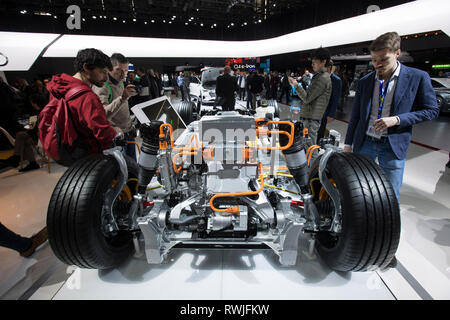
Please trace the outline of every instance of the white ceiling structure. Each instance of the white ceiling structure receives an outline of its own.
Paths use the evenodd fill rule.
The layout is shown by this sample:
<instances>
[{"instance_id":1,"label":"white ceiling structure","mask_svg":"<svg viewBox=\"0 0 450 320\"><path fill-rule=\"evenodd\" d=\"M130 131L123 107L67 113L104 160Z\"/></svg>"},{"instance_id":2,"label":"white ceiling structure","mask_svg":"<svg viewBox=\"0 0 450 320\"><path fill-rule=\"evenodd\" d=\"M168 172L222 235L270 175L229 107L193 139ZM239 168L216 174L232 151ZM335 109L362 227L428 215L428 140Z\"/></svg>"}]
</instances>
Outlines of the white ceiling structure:
<instances>
[{"instance_id":1,"label":"white ceiling structure","mask_svg":"<svg viewBox=\"0 0 450 320\"><path fill-rule=\"evenodd\" d=\"M373 40L379 35L386 32L395 31L402 35L406 35L441 30L450 36L450 0L418 0L413 2L370 13L269 39L253 41L220 41L148 38L79 35L64 35L52 44L44 53L43 57L75 57L79 49L87 48L98 48L108 55L118 51L130 58L173 57L223 58L240 57L259 57L308 50L320 47L330 47ZM38 57L40 52L60 35L50 34L0 32L0 53L8 57L9 62L6 66L0 67L0 71L28 70Z\"/></svg>"}]
</instances>

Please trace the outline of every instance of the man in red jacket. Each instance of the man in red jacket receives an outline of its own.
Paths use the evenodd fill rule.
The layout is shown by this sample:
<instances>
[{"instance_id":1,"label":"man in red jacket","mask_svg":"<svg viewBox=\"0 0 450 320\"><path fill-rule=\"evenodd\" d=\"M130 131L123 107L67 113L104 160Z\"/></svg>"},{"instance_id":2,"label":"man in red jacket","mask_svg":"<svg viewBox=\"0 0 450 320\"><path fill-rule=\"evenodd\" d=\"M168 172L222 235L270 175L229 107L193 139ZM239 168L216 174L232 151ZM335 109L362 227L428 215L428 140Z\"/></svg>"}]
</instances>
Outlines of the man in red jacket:
<instances>
[{"instance_id":1,"label":"man in red jacket","mask_svg":"<svg viewBox=\"0 0 450 320\"><path fill-rule=\"evenodd\" d=\"M56 103L58 99L66 99L66 95L70 89L75 88L84 89L83 92L67 102L68 107L72 117L73 124L79 135L85 139L87 149L85 153L90 154L98 153L111 147L113 139L119 134L110 124L107 120L104 108L98 96L91 89L92 85L102 87L105 82L108 78L108 72L112 67L109 57L99 50L95 49L85 49L79 51L74 62L76 74L72 76L65 73L53 76L52 80L47 84L47 88L50 93L50 100L49 104Z\"/></svg>"}]
</instances>

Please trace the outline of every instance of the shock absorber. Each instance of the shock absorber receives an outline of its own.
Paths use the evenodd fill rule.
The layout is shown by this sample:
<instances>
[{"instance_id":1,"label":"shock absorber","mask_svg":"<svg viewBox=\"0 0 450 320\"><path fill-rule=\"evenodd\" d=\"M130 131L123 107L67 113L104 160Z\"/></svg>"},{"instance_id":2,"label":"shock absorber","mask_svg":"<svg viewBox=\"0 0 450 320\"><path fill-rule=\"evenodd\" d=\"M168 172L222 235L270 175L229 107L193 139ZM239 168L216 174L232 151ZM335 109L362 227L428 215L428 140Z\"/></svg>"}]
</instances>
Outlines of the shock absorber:
<instances>
[{"instance_id":1,"label":"shock absorber","mask_svg":"<svg viewBox=\"0 0 450 320\"><path fill-rule=\"evenodd\" d=\"M147 186L151 181L153 177L156 172L157 166L157 156L159 148L159 139L160 127L164 122L154 120L147 124L142 124L139 129L143 140L140 157L138 163L139 167L138 182L139 180L138 193L141 194L145 194Z\"/></svg>"},{"instance_id":2,"label":"shock absorber","mask_svg":"<svg viewBox=\"0 0 450 320\"><path fill-rule=\"evenodd\" d=\"M286 163L288 168L294 179L299 186L303 194L309 193L308 182L308 169L306 156L305 151L305 143L303 135L303 127L302 123L298 121L294 123L294 130L295 128L293 143L291 147L287 149L282 151L286 158ZM280 141L280 146L287 145L288 143L288 137L284 135L280 135L279 139ZM290 131L290 126L283 124L279 124L279 130Z\"/></svg>"}]
</instances>

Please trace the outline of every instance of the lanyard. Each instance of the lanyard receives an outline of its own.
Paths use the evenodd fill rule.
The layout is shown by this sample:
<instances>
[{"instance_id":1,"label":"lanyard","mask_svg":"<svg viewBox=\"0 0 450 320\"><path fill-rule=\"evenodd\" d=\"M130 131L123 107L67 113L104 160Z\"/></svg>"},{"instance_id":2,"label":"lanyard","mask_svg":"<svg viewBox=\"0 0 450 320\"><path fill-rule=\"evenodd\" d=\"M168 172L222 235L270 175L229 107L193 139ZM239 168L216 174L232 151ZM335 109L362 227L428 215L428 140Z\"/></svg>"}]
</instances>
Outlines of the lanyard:
<instances>
[{"instance_id":1,"label":"lanyard","mask_svg":"<svg viewBox=\"0 0 450 320\"><path fill-rule=\"evenodd\" d=\"M386 81L386 85L383 91L383 85L384 81L379 81L379 105L377 119L380 119L382 115L382 111L384 103L384 101L386 97L389 84L390 81Z\"/></svg>"}]
</instances>

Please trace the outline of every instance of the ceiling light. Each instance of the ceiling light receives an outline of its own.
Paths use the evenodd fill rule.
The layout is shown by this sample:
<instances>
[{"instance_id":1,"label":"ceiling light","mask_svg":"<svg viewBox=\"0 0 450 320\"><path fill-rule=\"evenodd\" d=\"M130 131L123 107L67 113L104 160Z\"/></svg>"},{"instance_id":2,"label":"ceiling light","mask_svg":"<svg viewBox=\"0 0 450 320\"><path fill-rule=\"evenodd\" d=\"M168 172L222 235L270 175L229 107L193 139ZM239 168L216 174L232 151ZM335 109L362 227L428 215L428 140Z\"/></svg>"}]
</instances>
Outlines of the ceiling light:
<instances>
[{"instance_id":1,"label":"ceiling light","mask_svg":"<svg viewBox=\"0 0 450 320\"><path fill-rule=\"evenodd\" d=\"M166 23L166 20L163 20L163 23Z\"/></svg>"},{"instance_id":2,"label":"ceiling light","mask_svg":"<svg viewBox=\"0 0 450 320\"><path fill-rule=\"evenodd\" d=\"M136 22L136 19L134 17L133 22Z\"/></svg>"},{"instance_id":3,"label":"ceiling light","mask_svg":"<svg viewBox=\"0 0 450 320\"><path fill-rule=\"evenodd\" d=\"M82 18L82 21L86 21L86 19L84 18Z\"/></svg>"},{"instance_id":4,"label":"ceiling light","mask_svg":"<svg viewBox=\"0 0 450 320\"><path fill-rule=\"evenodd\" d=\"M231 23L231 26L234 26L234 23Z\"/></svg>"},{"instance_id":5,"label":"ceiling light","mask_svg":"<svg viewBox=\"0 0 450 320\"><path fill-rule=\"evenodd\" d=\"M172 24L172 21L169 21L169 24Z\"/></svg>"},{"instance_id":6,"label":"ceiling light","mask_svg":"<svg viewBox=\"0 0 450 320\"><path fill-rule=\"evenodd\" d=\"M204 26L202 22L201 24L199 25L203 27Z\"/></svg>"},{"instance_id":7,"label":"ceiling light","mask_svg":"<svg viewBox=\"0 0 450 320\"><path fill-rule=\"evenodd\" d=\"M96 19L96 16L92 16L93 19Z\"/></svg>"},{"instance_id":8,"label":"ceiling light","mask_svg":"<svg viewBox=\"0 0 450 320\"><path fill-rule=\"evenodd\" d=\"M212 25L215 27L218 25L216 24Z\"/></svg>"},{"instance_id":9,"label":"ceiling light","mask_svg":"<svg viewBox=\"0 0 450 320\"><path fill-rule=\"evenodd\" d=\"M188 22L186 22L185 25L188 25Z\"/></svg>"},{"instance_id":10,"label":"ceiling light","mask_svg":"<svg viewBox=\"0 0 450 320\"><path fill-rule=\"evenodd\" d=\"M147 23L149 22L145 21L144 24L147 25Z\"/></svg>"},{"instance_id":11,"label":"ceiling light","mask_svg":"<svg viewBox=\"0 0 450 320\"><path fill-rule=\"evenodd\" d=\"M260 19L257 21L260 23L263 21Z\"/></svg>"},{"instance_id":12,"label":"ceiling light","mask_svg":"<svg viewBox=\"0 0 450 320\"><path fill-rule=\"evenodd\" d=\"M26 14L27 12L27 10L23 10L19 12L22 14Z\"/></svg>"},{"instance_id":13,"label":"ceiling light","mask_svg":"<svg viewBox=\"0 0 450 320\"><path fill-rule=\"evenodd\" d=\"M46 12L34 12L35 15L47 16L51 16L51 14Z\"/></svg>"},{"instance_id":14,"label":"ceiling light","mask_svg":"<svg viewBox=\"0 0 450 320\"><path fill-rule=\"evenodd\" d=\"M127 48L127 55L134 57L158 57L171 55L186 57L206 57L223 57L224 53L228 56L239 56L248 57L278 55L284 53L311 50L323 45L323 47L345 45L370 41L377 37L379 32L386 32L390 30L397 30L402 35L420 32L428 32L435 29L437 25L448 26L448 14L441 9L450 6L450 1L436 0L412 1L398 7L394 7L382 10L374 14L367 14L327 24L274 38L256 41L230 43L226 41L204 42L196 39L189 41L185 39L181 42L184 50L172 50L181 44L175 39L165 39L132 37L121 39ZM101 37L65 35L51 46L44 56L75 57L80 47L101 47L102 51L114 52L117 48L117 43L114 50L114 42L112 37ZM211 47L211 51L205 52L204 47ZM379 27L374 30L373 25L378 23ZM409 23L412 17L414 20L414 24ZM438 32L439 35L445 36L444 32ZM302 41L295 41L291 39L302 39ZM334 35L341 34L340 38ZM104 44L100 39L105 39ZM39 50L37 56L43 50ZM0 43L4 43L3 38ZM410 34L409 39L413 38ZM79 38L78 42L74 40Z\"/></svg>"},{"instance_id":15,"label":"ceiling light","mask_svg":"<svg viewBox=\"0 0 450 320\"><path fill-rule=\"evenodd\" d=\"M155 20L151 20L152 23L155 23Z\"/></svg>"},{"instance_id":16,"label":"ceiling light","mask_svg":"<svg viewBox=\"0 0 450 320\"><path fill-rule=\"evenodd\" d=\"M118 19L115 17L112 19L116 21Z\"/></svg>"},{"instance_id":17,"label":"ceiling light","mask_svg":"<svg viewBox=\"0 0 450 320\"><path fill-rule=\"evenodd\" d=\"M54 18L57 19L57 16L55 14Z\"/></svg>"},{"instance_id":18,"label":"ceiling light","mask_svg":"<svg viewBox=\"0 0 450 320\"><path fill-rule=\"evenodd\" d=\"M126 20L121 21L124 23L126 23Z\"/></svg>"}]
</instances>

